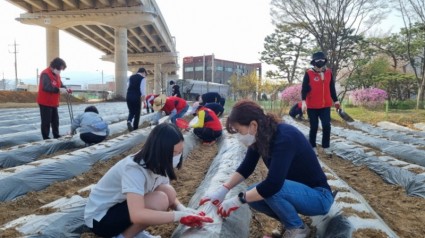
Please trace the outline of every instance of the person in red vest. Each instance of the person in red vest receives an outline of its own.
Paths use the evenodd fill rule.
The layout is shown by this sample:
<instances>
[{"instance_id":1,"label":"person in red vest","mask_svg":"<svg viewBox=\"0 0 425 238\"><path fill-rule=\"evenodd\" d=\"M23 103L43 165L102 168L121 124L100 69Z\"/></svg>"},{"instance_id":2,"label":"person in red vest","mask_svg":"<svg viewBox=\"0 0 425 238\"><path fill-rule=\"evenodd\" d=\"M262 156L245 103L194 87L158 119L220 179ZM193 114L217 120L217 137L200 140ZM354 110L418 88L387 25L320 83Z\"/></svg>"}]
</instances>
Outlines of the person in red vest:
<instances>
[{"instance_id":1,"label":"person in red vest","mask_svg":"<svg viewBox=\"0 0 425 238\"><path fill-rule=\"evenodd\" d=\"M289 112L289 114L292 118L300 120L304 119L303 118L302 103L301 101L297 103L292 106Z\"/></svg>"},{"instance_id":2,"label":"person in red vest","mask_svg":"<svg viewBox=\"0 0 425 238\"><path fill-rule=\"evenodd\" d=\"M65 92L71 94L72 90L67 88L61 81L60 72L66 69L66 64L64 60L58 57L51 61L50 66L41 72L40 76L37 100L40 109L41 123L41 130L42 136L44 140L49 139L50 129L50 125L52 128L52 133L54 138L58 138L62 136L59 133L59 119L58 110L60 99L60 93Z\"/></svg>"},{"instance_id":3,"label":"person in red vest","mask_svg":"<svg viewBox=\"0 0 425 238\"><path fill-rule=\"evenodd\" d=\"M191 126L195 135L199 137L203 142L205 144L213 144L222 134L222 125L218 117L214 111L204 106L200 105L192 110L191 114L195 114L198 118L197 123Z\"/></svg>"},{"instance_id":4,"label":"person in red vest","mask_svg":"<svg viewBox=\"0 0 425 238\"><path fill-rule=\"evenodd\" d=\"M317 52L312 55L311 65L312 64L313 68L307 70L304 77L301 90L302 98L302 112L306 111L309 118L310 127L309 136L309 141L317 154L316 143L316 136L318 128L318 123L319 117L322 124L322 147L327 155L331 155L332 153L330 149L331 117L331 113L330 109L333 103L336 109L340 109L340 104L337 97L334 78L331 69L326 67L327 59L323 52Z\"/></svg>"},{"instance_id":5,"label":"person in red vest","mask_svg":"<svg viewBox=\"0 0 425 238\"><path fill-rule=\"evenodd\" d=\"M173 124L176 124L176 119L179 118L183 117L188 110L189 106L187 102L183 99L179 97L173 96L167 97L163 94L160 94L159 96L154 99L153 106L152 106L154 110L158 112L158 116L154 119L153 124L158 124L158 122L162 113L162 110L167 115L169 115L170 119Z\"/></svg>"},{"instance_id":6,"label":"person in red vest","mask_svg":"<svg viewBox=\"0 0 425 238\"><path fill-rule=\"evenodd\" d=\"M153 114L154 110L152 106L154 105L153 104L153 100L160 95L158 94L148 94L145 99L146 101L146 108L148 115L151 111Z\"/></svg>"}]
</instances>

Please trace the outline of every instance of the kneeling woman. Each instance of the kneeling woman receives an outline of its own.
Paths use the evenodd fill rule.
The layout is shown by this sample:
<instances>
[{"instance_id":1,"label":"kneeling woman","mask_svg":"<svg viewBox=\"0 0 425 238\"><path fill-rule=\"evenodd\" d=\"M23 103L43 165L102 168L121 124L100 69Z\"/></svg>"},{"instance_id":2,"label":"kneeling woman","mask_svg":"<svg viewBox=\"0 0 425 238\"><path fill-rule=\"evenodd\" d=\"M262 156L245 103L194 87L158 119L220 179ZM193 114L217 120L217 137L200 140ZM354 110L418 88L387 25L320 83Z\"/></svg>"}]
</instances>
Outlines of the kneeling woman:
<instances>
[{"instance_id":1,"label":"kneeling woman","mask_svg":"<svg viewBox=\"0 0 425 238\"><path fill-rule=\"evenodd\" d=\"M101 142L106 139L110 132L107 123L103 120L95 106L88 106L83 113L74 118L71 124L71 135L74 135L76 133L76 129L79 128L80 136L81 140L88 144L88 145L92 144L96 144Z\"/></svg>"},{"instance_id":2,"label":"kneeling woman","mask_svg":"<svg viewBox=\"0 0 425 238\"><path fill-rule=\"evenodd\" d=\"M85 210L84 219L86 224L96 235L104 237L130 238L137 237L156 237L143 230L149 226L180 221L182 224L185 217L189 216L203 222L207 217L198 216L195 211L182 205L176 197L176 191L170 184L170 180L177 179L173 168L180 168L182 163L183 137L179 129L173 124L165 123L157 126L152 130L143 147L137 154L126 157L113 166L92 189ZM168 211L170 209L175 211Z\"/></svg>"},{"instance_id":3,"label":"kneeling woman","mask_svg":"<svg viewBox=\"0 0 425 238\"><path fill-rule=\"evenodd\" d=\"M206 144L214 143L222 134L222 125L218 117L215 112L210 109L206 107L201 105L194 109L193 114L198 117L198 122L191 126L195 135L196 135Z\"/></svg>"},{"instance_id":4,"label":"kneeling woman","mask_svg":"<svg viewBox=\"0 0 425 238\"><path fill-rule=\"evenodd\" d=\"M218 206L218 213L223 217L227 217L240 206L246 203L252 208L277 220L285 227L286 231L283 237L309 237L310 231L298 214L302 214L307 216L324 215L328 212L334 200L330 186L317 158L310 144L302 132L293 126L280 122L274 114L266 114L258 104L252 101L244 100L235 104L231 111L226 123L226 129L230 134L235 134L239 141L248 147L245 157L239 167L227 181L215 191L201 199L201 204L209 201ZM268 169L268 174L264 180L250 186L245 193L241 193L237 196L223 201L228 191L249 177L255 169L261 157Z\"/></svg>"}]
</instances>

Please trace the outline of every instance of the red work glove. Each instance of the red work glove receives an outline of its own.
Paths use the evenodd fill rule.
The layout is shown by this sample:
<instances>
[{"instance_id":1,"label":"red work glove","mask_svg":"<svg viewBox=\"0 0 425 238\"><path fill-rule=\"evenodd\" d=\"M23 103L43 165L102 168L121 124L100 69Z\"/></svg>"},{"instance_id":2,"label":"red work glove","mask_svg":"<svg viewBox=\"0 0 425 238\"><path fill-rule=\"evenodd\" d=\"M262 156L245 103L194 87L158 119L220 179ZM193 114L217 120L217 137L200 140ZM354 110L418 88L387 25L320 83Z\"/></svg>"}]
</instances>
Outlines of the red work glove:
<instances>
[{"instance_id":1,"label":"red work glove","mask_svg":"<svg viewBox=\"0 0 425 238\"><path fill-rule=\"evenodd\" d=\"M334 104L334 105L337 111L338 110L340 109L340 102L338 101L337 100Z\"/></svg>"},{"instance_id":2,"label":"red work glove","mask_svg":"<svg viewBox=\"0 0 425 238\"><path fill-rule=\"evenodd\" d=\"M222 203L219 207L217 212L220 216L224 218L229 216L232 212L238 209L242 204L239 198L240 197L235 197L228 199L223 202Z\"/></svg>"},{"instance_id":3,"label":"red work glove","mask_svg":"<svg viewBox=\"0 0 425 238\"><path fill-rule=\"evenodd\" d=\"M72 89L68 88L66 90L68 94L72 94Z\"/></svg>"},{"instance_id":4,"label":"red work glove","mask_svg":"<svg viewBox=\"0 0 425 238\"><path fill-rule=\"evenodd\" d=\"M226 195L229 191L229 187L228 189L224 184L219 187L219 188L212 192L208 193L203 197L201 199L199 205L202 205L209 201L211 201L214 205L218 206L224 199Z\"/></svg>"},{"instance_id":5,"label":"red work glove","mask_svg":"<svg viewBox=\"0 0 425 238\"><path fill-rule=\"evenodd\" d=\"M176 211L175 213L174 211L174 221L179 221L181 224L192 227L199 227L203 226L203 223L212 223L214 220L210 217L205 216L205 213L201 212L198 214L193 214L185 212Z\"/></svg>"}]
</instances>

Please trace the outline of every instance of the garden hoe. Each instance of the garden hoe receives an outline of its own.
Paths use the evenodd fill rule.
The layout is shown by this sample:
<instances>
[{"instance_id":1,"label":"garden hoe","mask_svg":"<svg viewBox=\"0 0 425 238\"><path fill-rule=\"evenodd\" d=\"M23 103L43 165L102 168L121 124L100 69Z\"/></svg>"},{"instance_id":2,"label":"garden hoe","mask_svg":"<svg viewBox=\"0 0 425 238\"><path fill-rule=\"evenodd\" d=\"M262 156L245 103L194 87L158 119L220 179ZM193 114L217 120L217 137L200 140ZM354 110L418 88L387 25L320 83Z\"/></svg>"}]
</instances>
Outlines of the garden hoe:
<instances>
[{"instance_id":1,"label":"garden hoe","mask_svg":"<svg viewBox=\"0 0 425 238\"><path fill-rule=\"evenodd\" d=\"M354 122L354 119L347 114L343 109L340 108L338 109L337 110L338 115L345 121L348 122Z\"/></svg>"}]
</instances>

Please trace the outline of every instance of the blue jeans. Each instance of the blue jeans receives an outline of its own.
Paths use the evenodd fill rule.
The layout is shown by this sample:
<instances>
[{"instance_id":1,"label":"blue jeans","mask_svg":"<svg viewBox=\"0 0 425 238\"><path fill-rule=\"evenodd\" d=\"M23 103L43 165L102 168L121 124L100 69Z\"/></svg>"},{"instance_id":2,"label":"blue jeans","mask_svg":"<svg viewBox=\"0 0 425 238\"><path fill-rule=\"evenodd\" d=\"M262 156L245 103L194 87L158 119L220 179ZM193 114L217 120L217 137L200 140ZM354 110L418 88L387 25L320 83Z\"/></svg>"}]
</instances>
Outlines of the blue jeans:
<instances>
[{"instance_id":1,"label":"blue jeans","mask_svg":"<svg viewBox=\"0 0 425 238\"><path fill-rule=\"evenodd\" d=\"M249 206L254 209L278 220L283 224L285 228L290 229L303 227L303 222L298 213L308 216L325 215L329 210L333 203L334 199L330 190L321 187L311 188L303 184L289 180L285 180L284 184L280 191L272 196L259 201L247 203ZM247 189L249 190L253 188L258 184L254 184Z\"/></svg>"},{"instance_id":2,"label":"blue jeans","mask_svg":"<svg viewBox=\"0 0 425 238\"><path fill-rule=\"evenodd\" d=\"M176 110L173 110L169 116L170 116L170 119L173 124L176 124L176 119L179 118L183 117L188 110L189 106L190 105L186 105L183 109L183 110L178 113L177 112Z\"/></svg>"},{"instance_id":3,"label":"blue jeans","mask_svg":"<svg viewBox=\"0 0 425 238\"><path fill-rule=\"evenodd\" d=\"M312 146L312 147L316 147L316 134L317 136L319 118L320 118L322 126L322 148L327 148L331 145L330 144L331 124L330 107L326 107L328 108L314 109L307 109L307 112L309 119L310 124L309 141Z\"/></svg>"}]
</instances>

